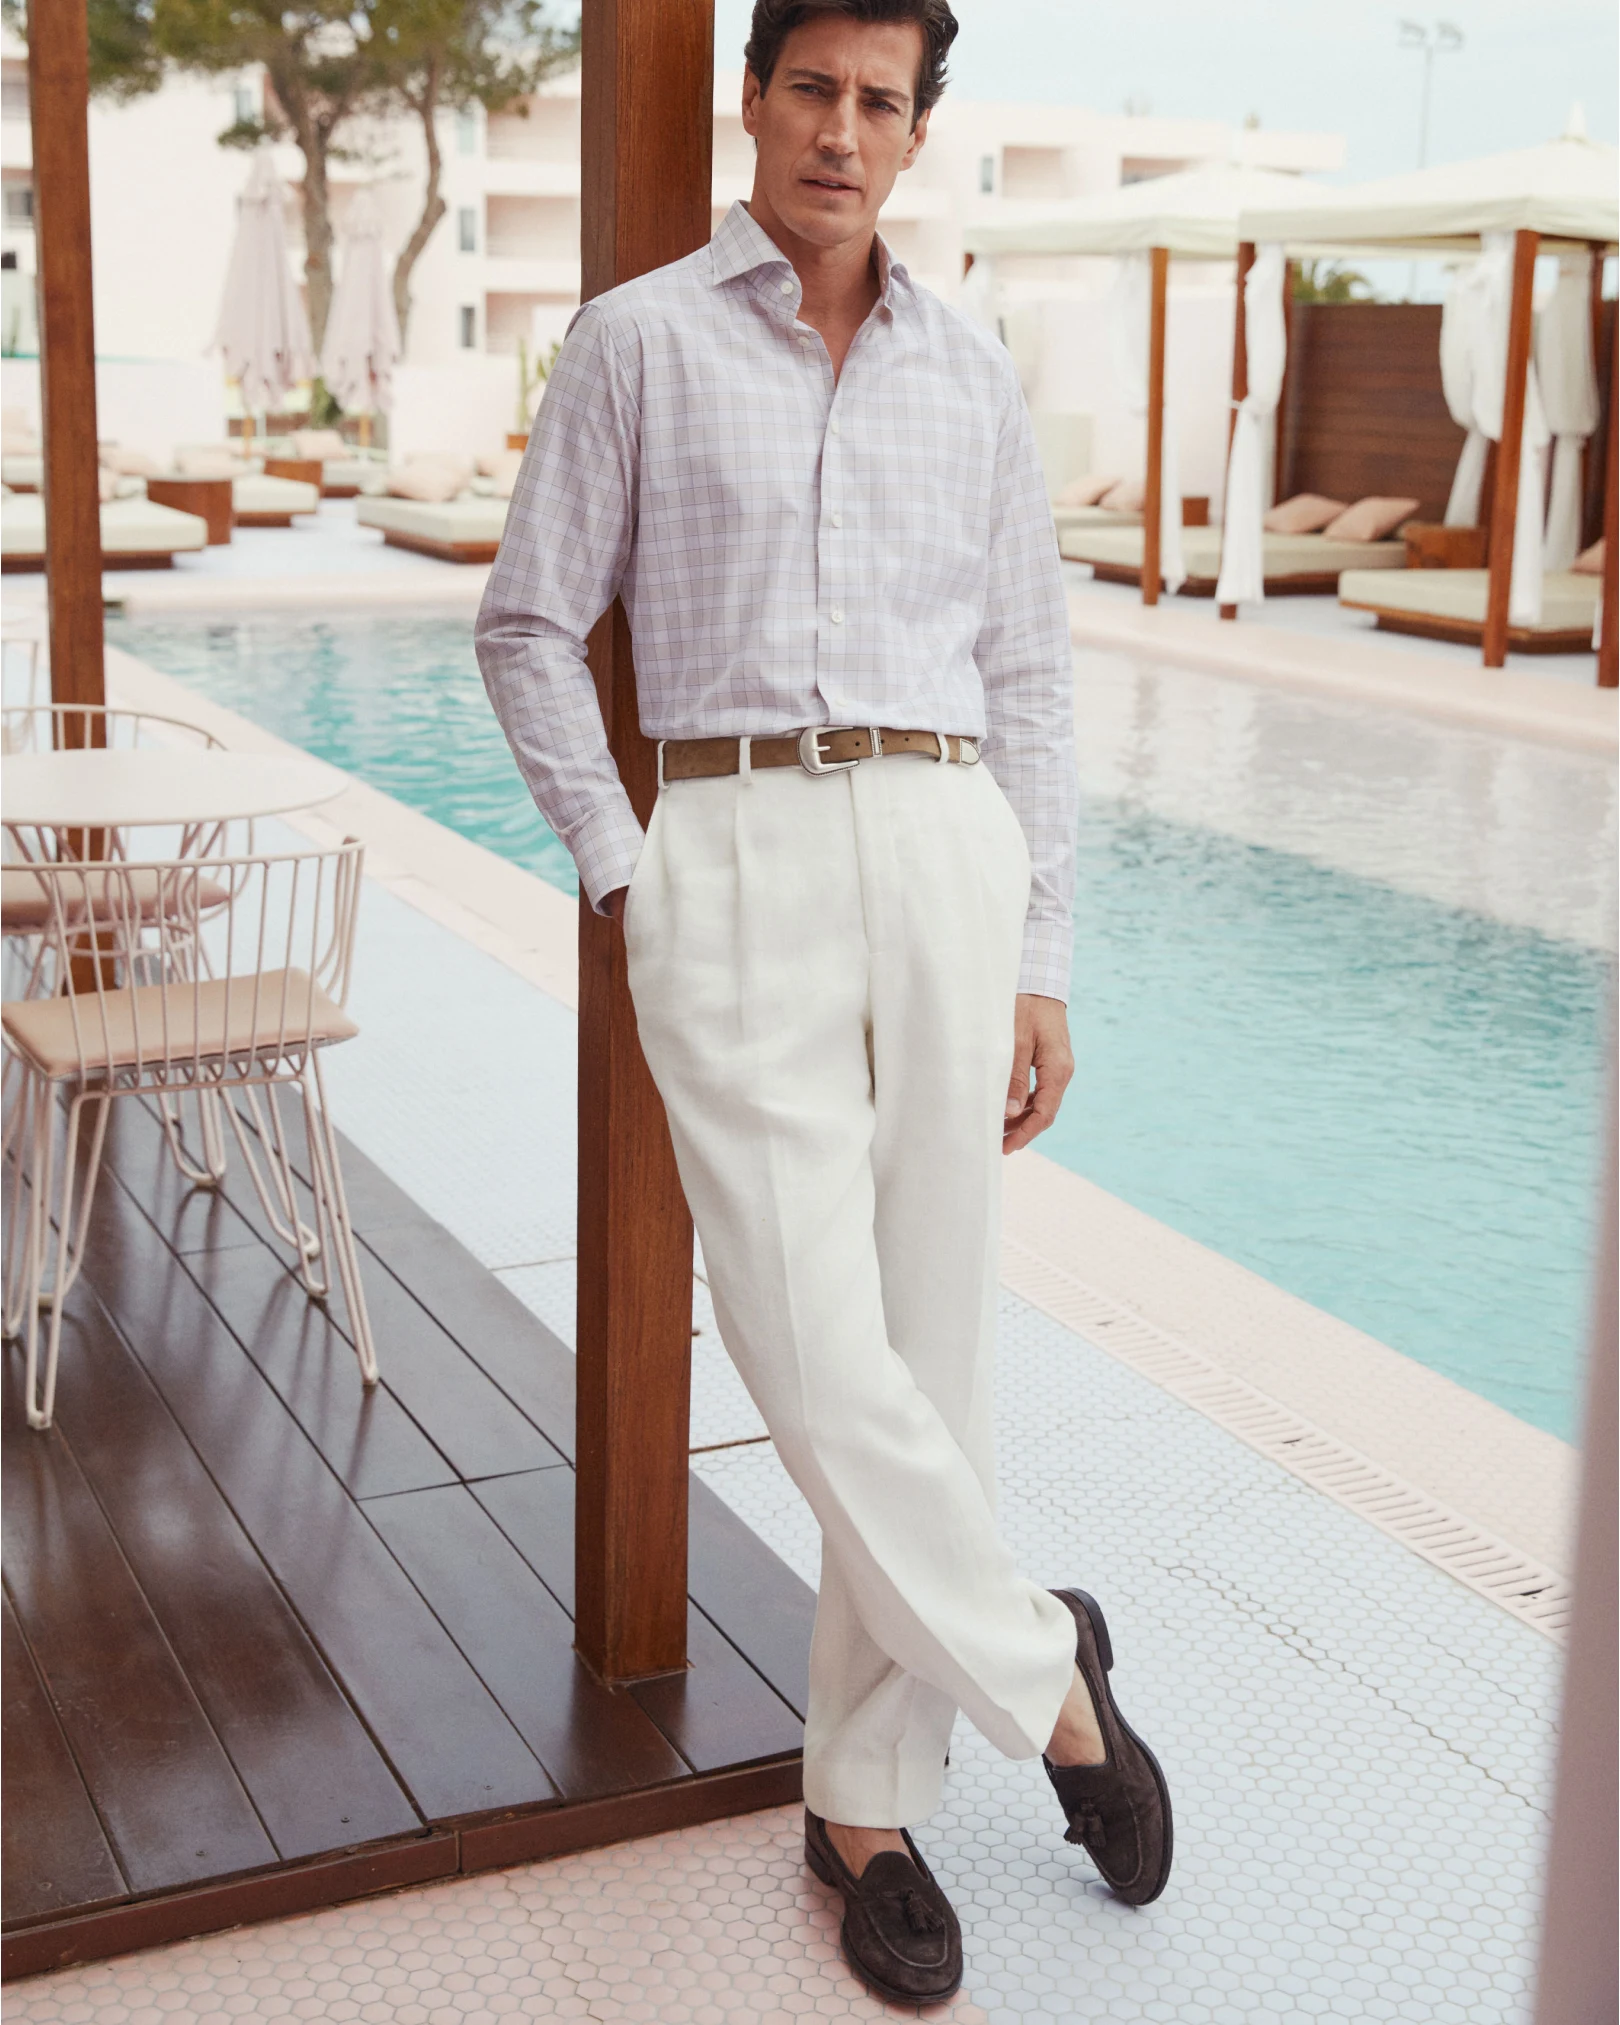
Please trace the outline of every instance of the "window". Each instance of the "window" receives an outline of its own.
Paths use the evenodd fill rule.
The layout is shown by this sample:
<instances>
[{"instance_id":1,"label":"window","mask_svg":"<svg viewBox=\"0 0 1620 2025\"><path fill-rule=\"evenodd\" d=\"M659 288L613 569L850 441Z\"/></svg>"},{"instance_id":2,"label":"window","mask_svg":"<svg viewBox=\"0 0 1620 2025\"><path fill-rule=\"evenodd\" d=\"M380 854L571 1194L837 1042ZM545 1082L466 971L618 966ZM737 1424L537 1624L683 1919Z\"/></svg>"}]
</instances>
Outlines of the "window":
<instances>
[{"instance_id":1,"label":"window","mask_svg":"<svg viewBox=\"0 0 1620 2025\"><path fill-rule=\"evenodd\" d=\"M462 253L475 253L477 249L477 225L476 212L473 207L461 207L458 211L458 247Z\"/></svg>"},{"instance_id":2,"label":"window","mask_svg":"<svg viewBox=\"0 0 1620 2025\"><path fill-rule=\"evenodd\" d=\"M995 155L986 155L981 158L979 168L979 189L982 194L993 194L995 187Z\"/></svg>"},{"instance_id":3,"label":"window","mask_svg":"<svg viewBox=\"0 0 1620 2025\"><path fill-rule=\"evenodd\" d=\"M458 115L458 142L459 152L464 155L475 155L478 150L478 128L477 109L471 105L460 109Z\"/></svg>"},{"instance_id":4,"label":"window","mask_svg":"<svg viewBox=\"0 0 1620 2025\"><path fill-rule=\"evenodd\" d=\"M462 305L459 309L459 341L461 348L470 349L476 347L476 308L472 305Z\"/></svg>"},{"instance_id":5,"label":"window","mask_svg":"<svg viewBox=\"0 0 1620 2025\"><path fill-rule=\"evenodd\" d=\"M238 84L233 90L234 121L239 125L257 124L261 115L261 109L257 93L251 85Z\"/></svg>"},{"instance_id":6,"label":"window","mask_svg":"<svg viewBox=\"0 0 1620 2025\"><path fill-rule=\"evenodd\" d=\"M4 219L9 224L31 224L34 217L34 193L30 184L7 184L4 194Z\"/></svg>"}]
</instances>

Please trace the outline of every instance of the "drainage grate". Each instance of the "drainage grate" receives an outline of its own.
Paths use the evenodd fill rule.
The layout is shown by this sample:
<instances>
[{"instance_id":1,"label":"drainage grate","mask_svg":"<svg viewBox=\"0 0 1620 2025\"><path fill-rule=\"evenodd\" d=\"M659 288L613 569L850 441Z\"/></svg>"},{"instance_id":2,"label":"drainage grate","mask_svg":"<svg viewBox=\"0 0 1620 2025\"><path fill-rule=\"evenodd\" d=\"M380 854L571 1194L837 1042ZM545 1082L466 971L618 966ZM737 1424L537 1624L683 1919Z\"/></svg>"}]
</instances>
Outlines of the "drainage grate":
<instances>
[{"instance_id":1,"label":"drainage grate","mask_svg":"<svg viewBox=\"0 0 1620 2025\"><path fill-rule=\"evenodd\" d=\"M1025 1300L1199 1411L1239 1438L1547 1636L1561 1641L1570 1609L1569 1583L1299 1416L1201 1353L1009 1238L1003 1244L1002 1282Z\"/></svg>"}]
</instances>

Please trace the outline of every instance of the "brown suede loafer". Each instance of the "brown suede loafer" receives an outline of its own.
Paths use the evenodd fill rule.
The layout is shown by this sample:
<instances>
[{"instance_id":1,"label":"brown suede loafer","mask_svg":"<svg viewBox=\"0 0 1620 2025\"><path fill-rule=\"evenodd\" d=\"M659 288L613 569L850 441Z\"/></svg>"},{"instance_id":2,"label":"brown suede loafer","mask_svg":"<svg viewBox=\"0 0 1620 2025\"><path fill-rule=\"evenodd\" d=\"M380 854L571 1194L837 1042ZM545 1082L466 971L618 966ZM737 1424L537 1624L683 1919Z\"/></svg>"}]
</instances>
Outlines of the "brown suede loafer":
<instances>
[{"instance_id":1,"label":"brown suede loafer","mask_svg":"<svg viewBox=\"0 0 1620 2025\"><path fill-rule=\"evenodd\" d=\"M1113 1664L1111 1643L1101 1608L1093 1597L1080 1590L1053 1591L1072 1613L1077 1629L1076 1663L1091 1692L1108 1756L1096 1765L1058 1766L1042 1759L1069 1823L1066 1839L1085 1848L1113 1893L1127 1904L1146 1905L1162 1893L1170 1872L1173 1842L1171 1804L1164 1776L1153 1753L1122 1719L1107 1678Z\"/></svg>"},{"instance_id":2,"label":"brown suede loafer","mask_svg":"<svg viewBox=\"0 0 1620 2025\"><path fill-rule=\"evenodd\" d=\"M906 1831L901 1830L910 1856L886 1850L871 1859L858 1879L850 1872L833 1845L824 1820L805 1809L805 1853L808 1866L822 1883L841 1892L845 1908L841 1938L848 1965L876 1994L895 2003L928 2004L949 1998L961 1987L963 1968L961 1932L953 1909Z\"/></svg>"}]
</instances>

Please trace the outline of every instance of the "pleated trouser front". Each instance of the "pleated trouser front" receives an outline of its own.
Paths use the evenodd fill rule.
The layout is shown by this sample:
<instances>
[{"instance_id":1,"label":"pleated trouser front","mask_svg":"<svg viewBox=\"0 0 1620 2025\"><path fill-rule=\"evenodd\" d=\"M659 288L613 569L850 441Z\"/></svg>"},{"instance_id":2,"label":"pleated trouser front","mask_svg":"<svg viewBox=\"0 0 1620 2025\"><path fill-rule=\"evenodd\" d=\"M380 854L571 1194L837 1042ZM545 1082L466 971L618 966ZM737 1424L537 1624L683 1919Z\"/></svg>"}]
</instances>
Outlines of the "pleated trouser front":
<instances>
[{"instance_id":1,"label":"pleated trouser front","mask_svg":"<svg viewBox=\"0 0 1620 2025\"><path fill-rule=\"evenodd\" d=\"M1008 1756L1034 1756L1047 1742L1070 1679L1074 1637L1067 1609L1017 1572L995 1522L991 1392L999 1231L1000 1139L1030 862L1017 821L989 771L901 755L816 779L795 768L671 784L661 793L625 907L629 975L643 1048L665 1103L723 1340L824 1537L804 1752L806 1804L832 1820L867 1826L912 1825L935 1811L956 1709Z\"/></svg>"}]
</instances>

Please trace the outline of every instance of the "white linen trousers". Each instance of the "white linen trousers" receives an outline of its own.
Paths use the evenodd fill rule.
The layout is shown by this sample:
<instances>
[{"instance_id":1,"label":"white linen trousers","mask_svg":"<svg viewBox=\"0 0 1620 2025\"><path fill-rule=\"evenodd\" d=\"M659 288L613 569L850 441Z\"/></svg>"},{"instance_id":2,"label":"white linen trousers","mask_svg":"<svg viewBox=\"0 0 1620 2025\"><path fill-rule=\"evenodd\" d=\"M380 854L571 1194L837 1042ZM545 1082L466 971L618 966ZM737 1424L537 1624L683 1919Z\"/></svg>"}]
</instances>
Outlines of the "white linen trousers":
<instances>
[{"instance_id":1,"label":"white linen trousers","mask_svg":"<svg viewBox=\"0 0 1620 2025\"><path fill-rule=\"evenodd\" d=\"M1075 1636L1067 1608L1017 1572L995 1522L991 1389L999 1240L1000 1152L1030 861L1019 823L985 764L962 766L906 755L815 778L796 768L671 783L660 793L623 913L629 976L643 1049L665 1104L723 1339L788 1469L823 1529L822 1573L811 1658L804 1773L806 1805L835 1822L876 1827L912 1826L935 1811L956 1708L1009 1757L1032 1757L1048 1742L1071 1678Z\"/></svg>"}]
</instances>

